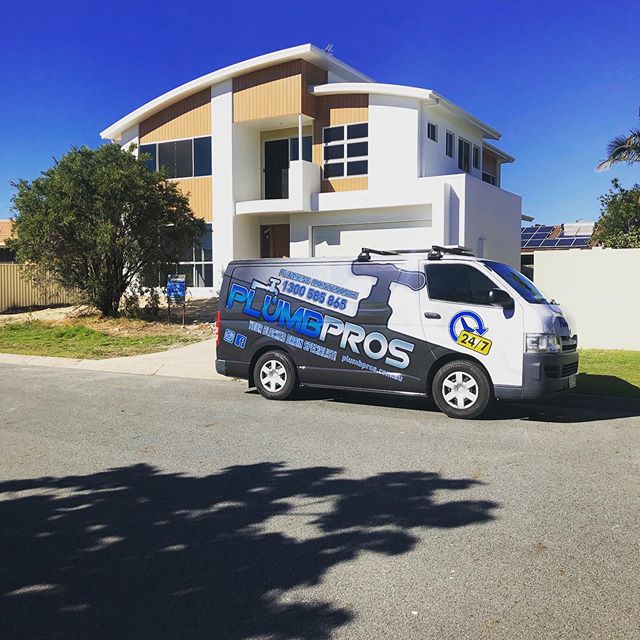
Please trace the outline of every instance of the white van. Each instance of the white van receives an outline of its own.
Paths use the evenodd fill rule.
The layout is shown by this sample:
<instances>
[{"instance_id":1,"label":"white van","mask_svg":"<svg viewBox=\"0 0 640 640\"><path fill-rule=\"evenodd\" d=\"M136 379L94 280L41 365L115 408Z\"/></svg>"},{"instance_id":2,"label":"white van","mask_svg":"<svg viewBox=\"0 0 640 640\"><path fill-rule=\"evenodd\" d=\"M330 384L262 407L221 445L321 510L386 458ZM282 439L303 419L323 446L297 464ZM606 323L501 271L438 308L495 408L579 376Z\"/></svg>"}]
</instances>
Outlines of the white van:
<instances>
[{"instance_id":1,"label":"white van","mask_svg":"<svg viewBox=\"0 0 640 640\"><path fill-rule=\"evenodd\" d=\"M380 251L364 248L357 258L262 259L230 262L226 270L219 299L216 371L224 375L247 379L267 399L288 399L298 386L321 387L432 396L439 409L451 417L475 418L484 412L492 400L532 399L575 387L578 364L577 340L556 302L547 300L525 276L509 265L475 257L461 247L435 247L427 251Z\"/></svg>"}]
</instances>

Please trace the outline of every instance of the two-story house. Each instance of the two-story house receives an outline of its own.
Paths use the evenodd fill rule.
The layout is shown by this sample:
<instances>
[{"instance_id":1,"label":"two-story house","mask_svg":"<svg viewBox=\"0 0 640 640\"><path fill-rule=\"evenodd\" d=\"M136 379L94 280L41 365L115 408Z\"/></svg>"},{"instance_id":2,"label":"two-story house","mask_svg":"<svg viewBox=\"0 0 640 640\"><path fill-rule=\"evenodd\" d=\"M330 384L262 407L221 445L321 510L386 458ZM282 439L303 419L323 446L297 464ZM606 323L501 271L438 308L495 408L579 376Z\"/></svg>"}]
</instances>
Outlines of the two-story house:
<instances>
[{"instance_id":1,"label":"two-story house","mask_svg":"<svg viewBox=\"0 0 640 640\"><path fill-rule=\"evenodd\" d=\"M363 245L379 248L425 248L435 244L462 244L480 254L519 266L521 198L501 188L501 165L514 159L486 141L499 139L501 133L430 89L379 83L312 45L306 44L250 59L197 78L145 104L103 131L102 137L126 147L133 143L148 156L150 169L162 168L189 196L193 210L210 224L210 232L182 265L196 294L216 291L225 265L233 259L284 256L355 256Z\"/></svg>"}]
</instances>

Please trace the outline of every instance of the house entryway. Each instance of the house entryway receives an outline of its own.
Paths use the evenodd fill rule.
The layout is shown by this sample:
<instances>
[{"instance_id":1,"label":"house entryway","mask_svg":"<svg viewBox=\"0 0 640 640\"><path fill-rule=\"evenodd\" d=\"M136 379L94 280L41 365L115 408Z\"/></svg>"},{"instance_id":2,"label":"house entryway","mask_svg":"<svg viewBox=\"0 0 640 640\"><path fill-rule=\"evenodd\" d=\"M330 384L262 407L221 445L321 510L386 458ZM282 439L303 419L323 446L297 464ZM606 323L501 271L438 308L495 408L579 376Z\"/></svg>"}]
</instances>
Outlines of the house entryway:
<instances>
[{"instance_id":1,"label":"house entryway","mask_svg":"<svg viewBox=\"0 0 640 640\"><path fill-rule=\"evenodd\" d=\"M273 258L288 257L290 254L290 224L273 224L269 225L260 225L260 244L261 258Z\"/></svg>"}]
</instances>

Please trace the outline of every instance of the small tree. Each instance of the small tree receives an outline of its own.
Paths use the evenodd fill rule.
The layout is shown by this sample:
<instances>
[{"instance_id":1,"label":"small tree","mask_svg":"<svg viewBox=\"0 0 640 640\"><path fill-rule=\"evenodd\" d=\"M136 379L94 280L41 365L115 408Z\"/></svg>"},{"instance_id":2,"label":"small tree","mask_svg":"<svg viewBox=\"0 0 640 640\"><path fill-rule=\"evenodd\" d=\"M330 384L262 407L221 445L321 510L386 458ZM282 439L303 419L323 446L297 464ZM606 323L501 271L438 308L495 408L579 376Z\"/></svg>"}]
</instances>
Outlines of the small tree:
<instances>
[{"instance_id":1,"label":"small tree","mask_svg":"<svg viewBox=\"0 0 640 640\"><path fill-rule=\"evenodd\" d=\"M18 261L25 264L36 278L43 279L46 273L63 287L77 289L86 301L99 309L104 316L117 316L121 298L128 287L150 268L160 269L176 263L182 254L196 242L205 231L205 225L190 209L187 197L161 174L149 171L131 152L122 150L118 145L107 144L93 150L86 147L73 148L50 168L32 182L21 180L12 185L16 190L12 200L15 217L14 232L16 239L12 242Z\"/></svg>"},{"instance_id":2,"label":"small tree","mask_svg":"<svg viewBox=\"0 0 640 640\"><path fill-rule=\"evenodd\" d=\"M594 238L605 246L613 248L640 248L640 185L636 184L630 189L626 189L621 186L618 179L613 179L612 187L607 193L600 197L601 207L601 216L597 223Z\"/></svg>"}]
</instances>

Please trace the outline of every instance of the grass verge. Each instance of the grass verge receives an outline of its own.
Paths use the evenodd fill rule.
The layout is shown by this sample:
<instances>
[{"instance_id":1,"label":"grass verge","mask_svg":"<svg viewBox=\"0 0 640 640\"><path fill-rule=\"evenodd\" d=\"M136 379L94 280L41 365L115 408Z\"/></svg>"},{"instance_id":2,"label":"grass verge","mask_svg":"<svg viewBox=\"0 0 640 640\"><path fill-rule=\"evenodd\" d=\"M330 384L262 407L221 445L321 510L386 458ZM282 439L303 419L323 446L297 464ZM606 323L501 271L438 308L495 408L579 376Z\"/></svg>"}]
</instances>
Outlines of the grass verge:
<instances>
[{"instance_id":1,"label":"grass verge","mask_svg":"<svg viewBox=\"0 0 640 640\"><path fill-rule=\"evenodd\" d=\"M616 350L602 350L588 349L579 351L580 360L576 392L593 395L606 395L635 398L640 398L640 352L636 351Z\"/></svg>"},{"instance_id":2,"label":"grass verge","mask_svg":"<svg viewBox=\"0 0 640 640\"><path fill-rule=\"evenodd\" d=\"M149 335L113 335L78 323L54 324L38 321L9 323L0 326L0 352L17 354L75 358L82 359L99 359L112 357L136 355L160 351L173 347L188 344L198 340L194 337L171 334Z\"/></svg>"}]
</instances>

